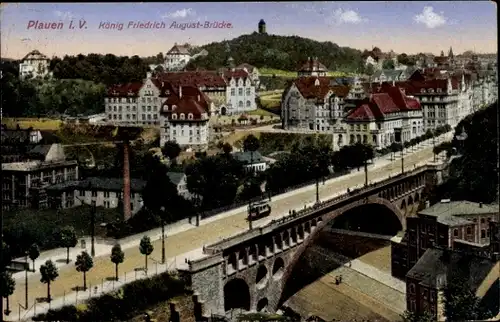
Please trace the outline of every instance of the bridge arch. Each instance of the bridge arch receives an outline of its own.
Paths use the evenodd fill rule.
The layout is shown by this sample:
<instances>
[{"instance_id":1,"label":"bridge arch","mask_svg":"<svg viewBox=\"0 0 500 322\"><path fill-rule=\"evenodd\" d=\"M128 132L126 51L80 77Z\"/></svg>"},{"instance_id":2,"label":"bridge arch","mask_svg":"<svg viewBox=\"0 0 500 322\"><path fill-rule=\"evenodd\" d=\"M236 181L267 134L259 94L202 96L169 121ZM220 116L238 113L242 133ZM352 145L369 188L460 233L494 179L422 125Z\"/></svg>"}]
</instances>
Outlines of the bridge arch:
<instances>
[{"instance_id":1,"label":"bridge arch","mask_svg":"<svg viewBox=\"0 0 500 322\"><path fill-rule=\"evenodd\" d=\"M278 305L283 302L283 294L287 281L290 277L295 266L307 248L314 244L320 233L332 220L350 210L363 205L376 204L382 205L388 208L398 218L401 225L403 227L405 220L405 214L388 200L377 197L372 197L359 201L338 209L330 213L324 215L320 218L318 218L316 227L307 238L304 239L303 243L298 246L293 256L289 262L284 268L283 275L281 279L280 299Z\"/></svg>"},{"instance_id":2,"label":"bridge arch","mask_svg":"<svg viewBox=\"0 0 500 322\"><path fill-rule=\"evenodd\" d=\"M248 311L250 310L250 300L251 302L249 286L244 280L240 278L236 278L229 281L225 284L224 289L224 305L225 313L233 309L242 309Z\"/></svg>"}]
</instances>

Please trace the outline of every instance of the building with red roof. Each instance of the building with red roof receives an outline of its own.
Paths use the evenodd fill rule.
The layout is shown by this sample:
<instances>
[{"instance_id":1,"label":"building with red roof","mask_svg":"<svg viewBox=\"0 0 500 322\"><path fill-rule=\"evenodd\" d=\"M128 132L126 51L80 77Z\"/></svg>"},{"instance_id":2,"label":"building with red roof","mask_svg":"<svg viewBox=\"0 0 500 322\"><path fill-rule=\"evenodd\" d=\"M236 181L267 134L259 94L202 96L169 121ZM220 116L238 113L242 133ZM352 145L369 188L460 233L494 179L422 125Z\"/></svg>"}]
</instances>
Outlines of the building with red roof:
<instances>
[{"instance_id":1,"label":"building with red roof","mask_svg":"<svg viewBox=\"0 0 500 322\"><path fill-rule=\"evenodd\" d=\"M326 77L328 72L328 70L325 65L319 62L318 58L316 57L308 57L308 60L304 63L298 68L298 77L309 77L313 76L320 77Z\"/></svg>"},{"instance_id":2,"label":"building with red roof","mask_svg":"<svg viewBox=\"0 0 500 322\"><path fill-rule=\"evenodd\" d=\"M182 70L188 63L192 57L189 51L191 45L187 44L182 45L175 43L173 47L166 53L165 58L165 66L166 70L172 71L177 70Z\"/></svg>"},{"instance_id":3,"label":"building with red roof","mask_svg":"<svg viewBox=\"0 0 500 322\"><path fill-rule=\"evenodd\" d=\"M401 88L394 86L383 86L378 89L376 93L372 93L370 97L361 102L357 107L349 112L344 121L348 128L349 138L347 144L363 143L372 145L378 148L384 148L395 142L406 142L424 133L423 128L422 110L419 101L413 97L407 96ZM344 137L337 137L336 141L342 141Z\"/></svg>"}]
</instances>

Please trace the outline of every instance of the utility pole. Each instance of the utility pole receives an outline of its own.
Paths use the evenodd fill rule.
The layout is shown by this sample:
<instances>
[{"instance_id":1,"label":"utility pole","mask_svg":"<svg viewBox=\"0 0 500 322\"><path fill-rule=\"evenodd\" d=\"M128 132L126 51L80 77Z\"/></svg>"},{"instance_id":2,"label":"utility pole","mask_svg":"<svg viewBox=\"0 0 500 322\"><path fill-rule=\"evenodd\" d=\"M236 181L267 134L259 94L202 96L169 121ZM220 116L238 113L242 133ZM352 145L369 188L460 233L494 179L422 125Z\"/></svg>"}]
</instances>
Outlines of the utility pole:
<instances>
[{"instance_id":1,"label":"utility pole","mask_svg":"<svg viewBox=\"0 0 500 322\"><path fill-rule=\"evenodd\" d=\"M403 175L404 173L404 141L401 146L401 169Z\"/></svg>"},{"instance_id":2,"label":"utility pole","mask_svg":"<svg viewBox=\"0 0 500 322\"><path fill-rule=\"evenodd\" d=\"M369 186L368 185L368 170L367 163L366 154L365 157L364 164L365 180L365 187Z\"/></svg>"},{"instance_id":3,"label":"utility pole","mask_svg":"<svg viewBox=\"0 0 500 322\"><path fill-rule=\"evenodd\" d=\"M95 255L95 221L96 205L96 201L94 200L92 201L91 212L91 256L94 257Z\"/></svg>"},{"instance_id":4,"label":"utility pole","mask_svg":"<svg viewBox=\"0 0 500 322\"><path fill-rule=\"evenodd\" d=\"M435 163L436 161L436 155L434 151L436 150L434 150L435 148L435 132L436 131L432 130L432 134L433 150L433 159Z\"/></svg>"},{"instance_id":5,"label":"utility pole","mask_svg":"<svg viewBox=\"0 0 500 322\"><path fill-rule=\"evenodd\" d=\"M165 208L162 206L160 210L162 212L161 216L161 220L162 244L161 256L162 264L165 264L166 260L165 255L165 223L164 218L165 212Z\"/></svg>"},{"instance_id":6,"label":"utility pole","mask_svg":"<svg viewBox=\"0 0 500 322\"><path fill-rule=\"evenodd\" d=\"M25 254L25 265L26 263L25 270L25 310L29 309L28 308L28 271L29 267L28 258L28 251L26 251Z\"/></svg>"},{"instance_id":7,"label":"utility pole","mask_svg":"<svg viewBox=\"0 0 500 322\"><path fill-rule=\"evenodd\" d=\"M250 198L248 208L248 214L247 218L249 225L249 230L252 230L253 228L253 224L251 215L252 203Z\"/></svg>"}]
</instances>

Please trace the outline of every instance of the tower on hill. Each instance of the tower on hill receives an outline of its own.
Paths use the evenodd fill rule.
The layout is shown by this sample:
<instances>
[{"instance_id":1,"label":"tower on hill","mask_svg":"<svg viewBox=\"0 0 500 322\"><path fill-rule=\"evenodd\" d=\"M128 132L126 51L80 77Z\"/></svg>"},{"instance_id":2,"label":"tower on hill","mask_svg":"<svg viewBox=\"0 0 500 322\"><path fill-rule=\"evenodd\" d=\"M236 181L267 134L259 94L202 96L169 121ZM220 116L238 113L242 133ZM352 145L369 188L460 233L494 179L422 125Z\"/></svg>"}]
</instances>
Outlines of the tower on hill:
<instances>
[{"instance_id":1,"label":"tower on hill","mask_svg":"<svg viewBox=\"0 0 500 322\"><path fill-rule=\"evenodd\" d=\"M266 34L266 24L264 20L262 19L261 19L258 24L258 32L261 34Z\"/></svg>"}]
</instances>

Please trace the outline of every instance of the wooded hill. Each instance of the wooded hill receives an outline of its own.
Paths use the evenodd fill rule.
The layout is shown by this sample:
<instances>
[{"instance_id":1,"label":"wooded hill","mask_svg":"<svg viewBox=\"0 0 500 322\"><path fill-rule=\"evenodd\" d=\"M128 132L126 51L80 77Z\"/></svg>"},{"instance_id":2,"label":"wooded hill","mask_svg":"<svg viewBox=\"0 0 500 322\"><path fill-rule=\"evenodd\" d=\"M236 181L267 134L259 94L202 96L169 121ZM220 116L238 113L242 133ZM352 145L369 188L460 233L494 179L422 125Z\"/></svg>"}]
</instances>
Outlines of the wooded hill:
<instances>
[{"instance_id":1,"label":"wooded hill","mask_svg":"<svg viewBox=\"0 0 500 322\"><path fill-rule=\"evenodd\" d=\"M199 57L189 63L187 67L189 69L204 68L202 69L215 69L225 65L229 56L233 58L236 64L247 63L259 68L263 67L291 71L295 71L300 63L306 61L308 57L318 57L319 61L325 65L330 71L337 71L354 72L362 68L363 62L361 57L362 51L347 47L341 47L334 43L330 42L322 42L297 36L283 36L254 33L247 35L243 35L234 39L220 42L215 42L196 48L200 51L204 49L208 51L208 55L204 57Z\"/></svg>"}]
</instances>

